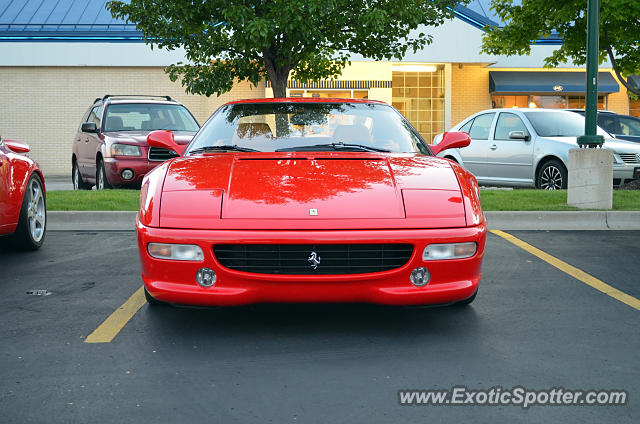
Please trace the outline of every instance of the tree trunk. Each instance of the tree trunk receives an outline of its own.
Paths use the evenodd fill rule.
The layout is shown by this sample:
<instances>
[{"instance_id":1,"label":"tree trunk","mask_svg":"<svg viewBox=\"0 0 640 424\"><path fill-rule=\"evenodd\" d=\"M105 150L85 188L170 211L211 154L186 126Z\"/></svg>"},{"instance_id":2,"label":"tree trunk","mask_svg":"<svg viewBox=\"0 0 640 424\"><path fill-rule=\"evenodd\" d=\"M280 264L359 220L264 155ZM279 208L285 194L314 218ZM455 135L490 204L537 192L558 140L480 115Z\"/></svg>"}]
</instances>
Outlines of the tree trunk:
<instances>
[{"instance_id":1,"label":"tree trunk","mask_svg":"<svg viewBox=\"0 0 640 424\"><path fill-rule=\"evenodd\" d=\"M626 89L636 95L640 95L640 90L632 85L628 80L624 78L619 70L617 62L610 43L607 31L605 27L604 31L605 39L605 48L608 54L611 63L615 73L618 79Z\"/></svg>"},{"instance_id":2,"label":"tree trunk","mask_svg":"<svg viewBox=\"0 0 640 424\"><path fill-rule=\"evenodd\" d=\"M274 61L267 51L263 51L264 64L267 72L267 74L272 86L273 94L274 98L285 98L287 93L286 93L288 78L290 71L290 67L284 67L276 68L274 65ZM288 135L289 131L289 119L288 114L283 114L281 113L276 115L276 137L282 137Z\"/></svg>"}]
</instances>

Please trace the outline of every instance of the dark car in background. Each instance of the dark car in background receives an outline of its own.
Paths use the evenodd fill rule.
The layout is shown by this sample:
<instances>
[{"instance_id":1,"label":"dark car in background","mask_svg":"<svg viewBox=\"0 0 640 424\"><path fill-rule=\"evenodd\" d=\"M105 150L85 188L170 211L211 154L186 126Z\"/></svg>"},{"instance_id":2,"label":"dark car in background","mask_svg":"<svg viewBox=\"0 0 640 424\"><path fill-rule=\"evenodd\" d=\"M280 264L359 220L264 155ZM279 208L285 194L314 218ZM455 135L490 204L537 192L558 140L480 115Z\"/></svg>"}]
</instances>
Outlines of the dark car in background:
<instances>
[{"instance_id":1,"label":"dark car in background","mask_svg":"<svg viewBox=\"0 0 640 424\"><path fill-rule=\"evenodd\" d=\"M640 118L632 116L615 114L615 112L599 110L597 116L598 126L599 126L617 138L640 143ZM584 116L585 112L583 109L571 109L570 111L578 113Z\"/></svg>"},{"instance_id":2,"label":"dark car in background","mask_svg":"<svg viewBox=\"0 0 640 424\"><path fill-rule=\"evenodd\" d=\"M84 116L73 143L72 156L72 180L74 189L91 189L94 184L98 190L123 186L139 186L144 176L159 164L175 156L175 152L155 147L150 148L146 141L148 133L155 130L167 130L172 131L178 144L185 145L189 143L199 128L199 124L186 107L168 96L139 96L107 95L102 98L97 98Z\"/></svg>"}]
</instances>

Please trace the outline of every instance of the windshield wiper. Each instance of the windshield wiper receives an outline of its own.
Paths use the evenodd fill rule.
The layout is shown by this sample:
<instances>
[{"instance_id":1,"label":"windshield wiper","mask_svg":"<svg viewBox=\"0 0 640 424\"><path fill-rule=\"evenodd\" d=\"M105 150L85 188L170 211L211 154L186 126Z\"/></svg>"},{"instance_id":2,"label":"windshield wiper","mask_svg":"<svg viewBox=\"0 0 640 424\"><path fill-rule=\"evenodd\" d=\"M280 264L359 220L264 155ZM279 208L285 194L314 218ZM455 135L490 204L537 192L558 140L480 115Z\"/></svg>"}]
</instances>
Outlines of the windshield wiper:
<instances>
[{"instance_id":1,"label":"windshield wiper","mask_svg":"<svg viewBox=\"0 0 640 424\"><path fill-rule=\"evenodd\" d=\"M189 154L194 154L213 151L229 151L252 152L259 152L259 150L243 147L236 145L217 145L215 146L206 146L195 149L190 151Z\"/></svg>"},{"instance_id":2,"label":"windshield wiper","mask_svg":"<svg viewBox=\"0 0 640 424\"><path fill-rule=\"evenodd\" d=\"M340 142L338 143L333 143L319 144L307 146L299 146L280 149L275 150L278 152L297 151L313 151L319 148L331 148L336 151L341 150L349 150L354 149L360 151L390 153L390 150L378 148L360 144L356 144L344 143Z\"/></svg>"}]
</instances>

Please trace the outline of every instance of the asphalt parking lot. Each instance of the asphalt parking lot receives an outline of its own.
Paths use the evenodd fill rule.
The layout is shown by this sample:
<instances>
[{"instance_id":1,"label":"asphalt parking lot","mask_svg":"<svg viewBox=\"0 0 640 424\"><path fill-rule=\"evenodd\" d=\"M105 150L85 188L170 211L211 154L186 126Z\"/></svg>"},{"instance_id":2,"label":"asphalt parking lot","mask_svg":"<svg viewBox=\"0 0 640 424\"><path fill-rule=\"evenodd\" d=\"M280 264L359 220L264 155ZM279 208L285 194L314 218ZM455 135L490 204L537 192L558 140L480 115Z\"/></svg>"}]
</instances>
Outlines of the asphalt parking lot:
<instances>
[{"instance_id":1,"label":"asphalt parking lot","mask_svg":"<svg viewBox=\"0 0 640 424\"><path fill-rule=\"evenodd\" d=\"M468 308L407 309L364 305L265 305L226 309L202 309L142 306L109 343L85 343L85 339L141 287L134 232L49 231L44 247L36 253L14 253L7 249L0 253L0 385L0 419L3 423L170 422L351 423L446 422L636 422L640 412L640 351L639 310L585 283L496 234L489 234L481 289L475 302ZM594 277L637 300L640 296L638 265L640 232L622 231L555 232L513 231L512 235ZM518 406L399 406L399 389L448 389L459 384L476 389L521 386L536 390L560 387L571 389L624 389L629 395L626 406L533 406L525 410ZM32 290L47 290L47 295L26 294Z\"/></svg>"}]
</instances>

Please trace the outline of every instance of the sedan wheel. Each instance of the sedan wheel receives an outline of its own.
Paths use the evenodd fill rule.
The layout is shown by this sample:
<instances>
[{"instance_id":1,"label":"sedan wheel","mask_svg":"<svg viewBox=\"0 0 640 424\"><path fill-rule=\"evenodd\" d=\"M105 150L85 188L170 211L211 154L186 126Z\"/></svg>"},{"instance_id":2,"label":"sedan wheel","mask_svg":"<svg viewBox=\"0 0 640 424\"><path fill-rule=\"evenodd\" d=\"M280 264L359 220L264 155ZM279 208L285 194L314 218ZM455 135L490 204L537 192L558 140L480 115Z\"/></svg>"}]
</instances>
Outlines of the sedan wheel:
<instances>
[{"instance_id":1,"label":"sedan wheel","mask_svg":"<svg viewBox=\"0 0 640 424\"><path fill-rule=\"evenodd\" d=\"M558 160L552 160L545 163L540 169L537 180L537 187L541 189L550 190L558 190L567 188L567 172L564 166Z\"/></svg>"}]
</instances>

